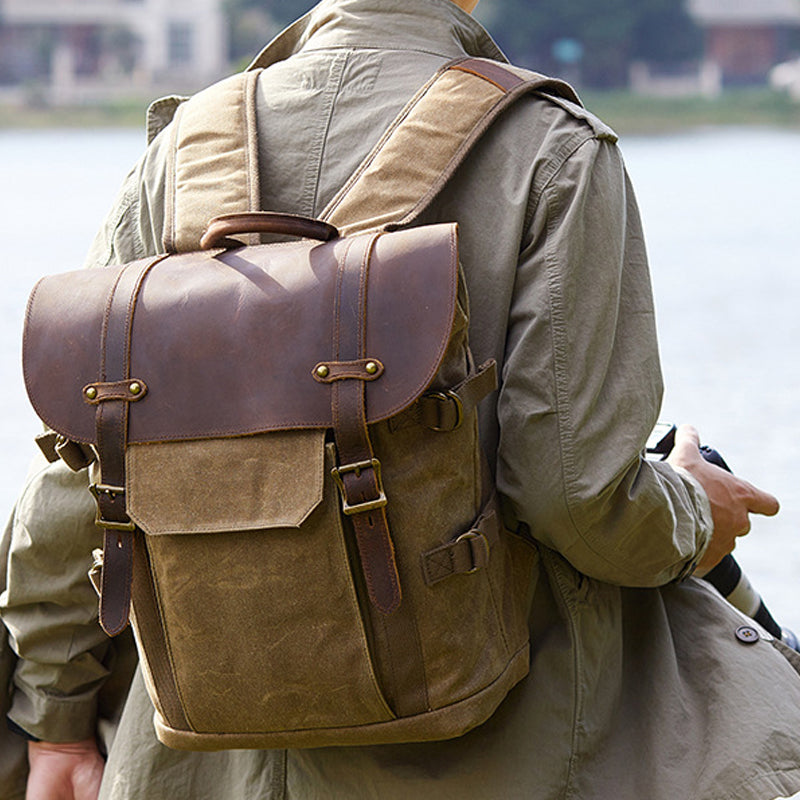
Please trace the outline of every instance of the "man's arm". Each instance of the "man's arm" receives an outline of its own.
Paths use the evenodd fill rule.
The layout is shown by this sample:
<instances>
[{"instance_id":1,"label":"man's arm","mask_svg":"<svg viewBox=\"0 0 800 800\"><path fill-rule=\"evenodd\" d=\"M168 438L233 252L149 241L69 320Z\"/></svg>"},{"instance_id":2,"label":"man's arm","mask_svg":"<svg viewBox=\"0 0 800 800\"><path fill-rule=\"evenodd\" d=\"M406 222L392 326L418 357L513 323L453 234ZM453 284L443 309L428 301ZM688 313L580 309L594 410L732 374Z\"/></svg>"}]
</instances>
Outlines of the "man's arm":
<instances>
[{"instance_id":1,"label":"man's arm","mask_svg":"<svg viewBox=\"0 0 800 800\"><path fill-rule=\"evenodd\" d=\"M0 613L9 633L10 642L19 657L13 680L15 686L8 718L35 739L59 742L80 741L94 736L97 694L108 674L105 662L110 642L97 622L97 597L87 578L93 548L101 545L100 533L94 524L94 509L86 472L74 473L61 461L49 465L39 456L17 503L11 523L6 589L0 597Z\"/></svg>"},{"instance_id":2,"label":"man's arm","mask_svg":"<svg viewBox=\"0 0 800 800\"><path fill-rule=\"evenodd\" d=\"M61 461L47 465L41 460L28 479L16 508L11 532L11 552L7 563L8 587L0 599L0 613L10 632L13 645L19 656L14 682L9 720L34 740L28 744L30 769L28 787L31 797L89 799L96 796L103 764L95 739L98 696L108 674L105 658L110 642L97 623L97 598L87 578L92 549L101 545L101 535L94 523L94 503L89 493L87 470L74 474ZM157 250L163 218L163 170L159 170L157 156L163 137L158 138L130 172L89 250L85 267L98 267L135 260Z\"/></svg>"},{"instance_id":3,"label":"man's arm","mask_svg":"<svg viewBox=\"0 0 800 800\"><path fill-rule=\"evenodd\" d=\"M510 313L506 358L497 409L501 428L497 483L520 521L527 523L535 537L564 556L581 572L607 582L632 586L658 586L690 573L707 550L714 525L712 505L695 469L675 470L669 463L644 460L644 445L659 416L662 388L651 288L642 231L636 204L618 149L610 139L587 137L568 152L534 191L532 221L521 255Z\"/></svg>"},{"instance_id":4,"label":"man's arm","mask_svg":"<svg viewBox=\"0 0 800 800\"><path fill-rule=\"evenodd\" d=\"M91 800L97 793L93 776L102 775L102 762L95 739L98 694L108 674L106 662L110 642L97 623L97 598L87 578L92 548L101 543L94 521L93 501L87 490L87 472L74 473L61 462L48 465L40 455L34 463L7 530L9 550L6 568L7 587L0 597L0 613L9 633L10 642L19 657L14 674L8 719L33 741L29 742L28 798Z\"/></svg>"}]
</instances>

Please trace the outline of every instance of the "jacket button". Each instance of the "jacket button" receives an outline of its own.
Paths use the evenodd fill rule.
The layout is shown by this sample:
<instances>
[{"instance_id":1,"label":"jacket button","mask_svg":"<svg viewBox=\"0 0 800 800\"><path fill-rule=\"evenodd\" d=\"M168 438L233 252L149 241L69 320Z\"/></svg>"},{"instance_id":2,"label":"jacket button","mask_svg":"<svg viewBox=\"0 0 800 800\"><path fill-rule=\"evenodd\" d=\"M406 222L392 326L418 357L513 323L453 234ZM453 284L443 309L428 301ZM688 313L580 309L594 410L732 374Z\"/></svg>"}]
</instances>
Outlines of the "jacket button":
<instances>
[{"instance_id":1,"label":"jacket button","mask_svg":"<svg viewBox=\"0 0 800 800\"><path fill-rule=\"evenodd\" d=\"M741 642L747 644L752 644L760 640L760 636L757 630L751 626L744 625L737 628L735 632L736 638Z\"/></svg>"}]
</instances>

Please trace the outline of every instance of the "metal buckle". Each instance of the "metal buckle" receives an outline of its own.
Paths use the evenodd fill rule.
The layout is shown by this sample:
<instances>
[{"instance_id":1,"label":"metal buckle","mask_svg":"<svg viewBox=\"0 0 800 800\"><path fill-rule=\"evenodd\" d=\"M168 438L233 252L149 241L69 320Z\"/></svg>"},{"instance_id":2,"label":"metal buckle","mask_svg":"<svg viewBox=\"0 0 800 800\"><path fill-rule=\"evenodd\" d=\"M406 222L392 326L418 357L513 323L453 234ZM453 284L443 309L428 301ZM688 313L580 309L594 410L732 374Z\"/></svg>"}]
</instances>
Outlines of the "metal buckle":
<instances>
[{"instance_id":1,"label":"metal buckle","mask_svg":"<svg viewBox=\"0 0 800 800\"><path fill-rule=\"evenodd\" d=\"M108 530L123 531L134 532L137 526L132 521L124 522L106 520L102 518L99 503L100 495L108 495L112 501L118 496L125 496L125 488L111 485L93 483L89 485L89 490L94 497L97 503L97 509L95 519L95 525Z\"/></svg>"},{"instance_id":2,"label":"metal buckle","mask_svg":"<svg viewBox=\"0 0 800 800\"><path fill-rule=\"evenodd\" d=\"M97 483L93 483L89 485L89 490L97 501L101 495L109 495L113 501L117 495L125 496L125 488L116 486Z\"/></svg>"},{"instance_id":3,"label":"metal buckle","mask_svg":"<svg viewBox=\"0 0 800 800\"><path fill-rule=\"evenodd\" d=\"M462 574L472 574L483 568L488 564L490 555L490 546L485 536L478 531L472 529L460 535L456 540L456 544L464 541L468 541L472 557L473 567ZM477 551L475 545L478 540L482 544L482 549Z\"/></svg>"},{"instance_id":4,"label":"metal buckle","mask_svg":"<svg viewBox=\"0 0 800 800\"><path fill-rule=\"evenodd\" d=\"M136 530L136 524L130 521L126 523L106 520L101 517L100 511L98 507L95 518L95 525L101 528L108 530L132 532Z\"/></svg>"},{"instance_id":5,"label":"metal buckle","mask_svg":"<svg viewBox=\"0 0 800 800\"><path fill-rule=\"evenodd\" d=\"M456 412L456 423L451 427L431 426L431 429L438 432L448 432L456 430L462 425L464 413L462 399L454 392L450 390L445 392L437 391L426 394L427 396L438 401L452 401Z\"/></svg>"},{"instance_id":6,"label":"metal buckle","mask_svg":"<svg viewBox=\"0 0 800 800\"><path fill-rule=\"evenodd\" d=\"M342 501L342 510L345 515L351 515L368 511L387 506L387 499L382 486L381 469L380 462L376 458L351 464L335 467L330 471L339 489ZM375 499L356 504L350 504L347 499L346 490L342 476L344 474L354 472L358 477L364 469L374 469L379 496Z\"/></svg>"}]
</instances>

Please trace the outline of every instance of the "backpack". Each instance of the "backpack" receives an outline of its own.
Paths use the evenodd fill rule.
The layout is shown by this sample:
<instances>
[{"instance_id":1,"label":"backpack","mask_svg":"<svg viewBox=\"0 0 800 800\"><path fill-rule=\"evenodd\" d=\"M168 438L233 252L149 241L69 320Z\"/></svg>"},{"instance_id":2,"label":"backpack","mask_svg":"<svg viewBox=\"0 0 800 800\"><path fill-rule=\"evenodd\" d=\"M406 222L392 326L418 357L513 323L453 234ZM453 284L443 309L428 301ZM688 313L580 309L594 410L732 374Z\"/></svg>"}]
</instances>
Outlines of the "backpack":
<instances>
[{"instance_id":1,"label":"backpack","mask_svg":"<svg viewBox=\"0 0 800 800\"><path fill-rule=\"evenodd\" d=\"M125 265L46 276L29 299L23 346L25 382L36 412L56 434L59 454L79 469L90 463L99 526L106 531L99 578L101 624L111 636L126 628L130 611L160 741L171 747L196 750L374 744L445 739L463 734L486 720L529 668L528 615L534 549L530 542L504 529L478 435L477 406L497 385L496 364L475 365L468 346L469 307L458 257L457 224L413 224L496 116L528 91L551 91L575 99L565 85L487 60L467 58L446 64L411 100L318 220L256 211L255 127L239 121L253 119L255 72L219 83L180 106L171 130L174 145L164 253ZM437 136L423 157L407 158L409 143L435 121ZM210 158L202 131L212 127L227 143ZM301 238L258 245L263 232ZM203 172L204 195L196 178L201 158L217 176Z\"/></svg>"}]
</instances>

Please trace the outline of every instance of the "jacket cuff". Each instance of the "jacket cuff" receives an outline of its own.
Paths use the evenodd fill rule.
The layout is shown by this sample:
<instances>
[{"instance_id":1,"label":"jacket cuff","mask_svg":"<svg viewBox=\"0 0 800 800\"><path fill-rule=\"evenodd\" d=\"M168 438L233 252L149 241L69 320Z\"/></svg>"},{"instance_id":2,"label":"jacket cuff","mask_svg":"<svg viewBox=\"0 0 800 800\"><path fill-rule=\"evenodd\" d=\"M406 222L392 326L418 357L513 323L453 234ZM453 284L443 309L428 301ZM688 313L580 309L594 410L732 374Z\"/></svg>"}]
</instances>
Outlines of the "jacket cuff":
<instances>
[{"instance_id":1,"label":"jacket cuff","mask_svg":"<svg viewBox=\"0 0 800 800\"><path fill-rule=\"evenodd\" d=\"M696 528L696 552L686 563L680 573L676 576L675 581L679 582L691 577L705 553L713 534L713 519L710 502L706 493L699 481L687 470L680 466L670 465L681 477L686 484L696 512L697 521Z\"/></svg>"},{"instance_id":2,"label":"jacket cuff","mask_svg":"<svg viewBox=\"0 0 800 800\"><path fill-rule=\"evenodd\" d=\"M28 741L36 742L40 741L38 738L30 734L19 726L8 717L6 719L8 731Z\"/></svg>"},{"instance_id":3,"label":"jacket cuff","mask_svg":"<svg viewBox=\"0 0 800 800\"><path fill-rule=\"evenodd\" d=\"M28 739L57 743L63 743L81 741L96 736L97 710L97 695L68 698L38 694L28 694L16 688L12 696L11 705L7 715L10 727L19 728Z\"/></svg>"}]
</instances>

